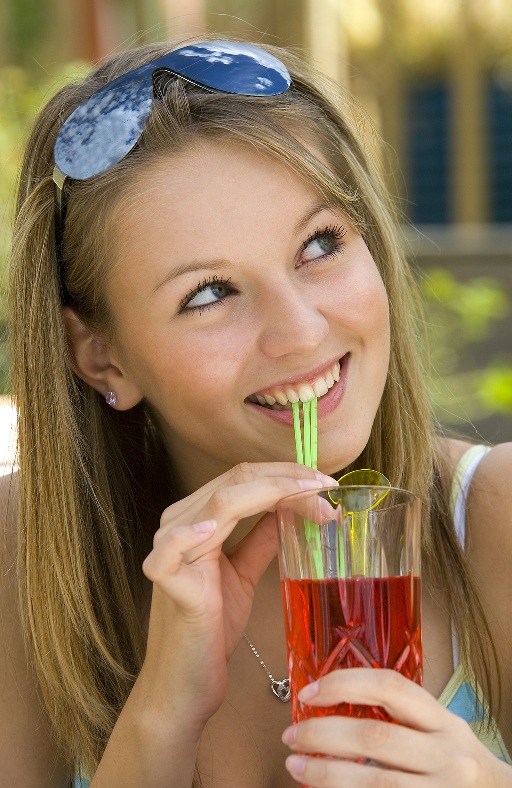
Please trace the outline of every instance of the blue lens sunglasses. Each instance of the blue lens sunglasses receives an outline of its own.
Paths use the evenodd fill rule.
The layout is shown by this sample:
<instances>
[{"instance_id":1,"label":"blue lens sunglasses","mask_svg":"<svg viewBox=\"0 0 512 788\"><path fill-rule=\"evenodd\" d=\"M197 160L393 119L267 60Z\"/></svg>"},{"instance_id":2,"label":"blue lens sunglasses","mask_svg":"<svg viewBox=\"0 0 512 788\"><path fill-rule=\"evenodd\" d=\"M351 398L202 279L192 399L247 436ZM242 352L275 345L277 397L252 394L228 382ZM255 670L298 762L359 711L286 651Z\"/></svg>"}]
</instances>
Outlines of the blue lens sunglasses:
<instances>
[{"instance_id":1,"label":"blue lens sunglasses","mask_svg":"<svg viewBox=\"0 0 512 788\"><path fill-rule=\"evenodd\" d=\"M86 180L106 171L126 157L140 139L155 97L162 97L169 82L176 77L208 91L250 96L276 96L287 91L291 83L289 72L279 60L264 50L244 43L218 40L187 45L160 57L109 82L78 106L66 120L58 133L54 149L54 170L57 252L60 258L65 216L64 190L66 179Z\"/></svg>"}]
</instances>

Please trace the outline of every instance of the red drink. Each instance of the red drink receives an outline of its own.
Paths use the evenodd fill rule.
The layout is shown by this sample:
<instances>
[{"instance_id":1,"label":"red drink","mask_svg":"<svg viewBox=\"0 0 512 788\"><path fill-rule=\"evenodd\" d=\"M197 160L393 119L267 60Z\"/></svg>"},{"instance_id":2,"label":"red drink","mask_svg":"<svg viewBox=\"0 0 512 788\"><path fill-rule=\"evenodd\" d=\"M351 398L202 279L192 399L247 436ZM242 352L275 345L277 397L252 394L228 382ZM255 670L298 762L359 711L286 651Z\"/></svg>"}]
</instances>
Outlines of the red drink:
<instances>
[{"instance_id":1,"label":"red drink","mask_svg":"<svg viewBox=\"0 0 512 788\"><path fill-rule=\"evenodd\" d=\"M301 704L297 699L297 693L305 685L336 669L354 667L392 668L420 685L422 681L421 610L421 578L407 575L381 578L355 577L344 579L312 580L283 580L282 585L292 705L292 716L294 723L311 716L345 715L393 721L383 708L343 703L332 707L313 707Z\"/></svg>"}]
</instances>

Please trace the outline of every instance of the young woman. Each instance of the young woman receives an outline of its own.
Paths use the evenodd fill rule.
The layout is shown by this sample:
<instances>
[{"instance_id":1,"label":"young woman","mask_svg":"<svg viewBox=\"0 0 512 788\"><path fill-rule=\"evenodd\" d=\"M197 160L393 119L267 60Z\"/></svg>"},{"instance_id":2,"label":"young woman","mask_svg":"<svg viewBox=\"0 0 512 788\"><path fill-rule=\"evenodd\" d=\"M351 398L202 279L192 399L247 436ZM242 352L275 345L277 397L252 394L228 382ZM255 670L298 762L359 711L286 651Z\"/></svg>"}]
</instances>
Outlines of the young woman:
<instances>
[{"instance_id":1,"label":"young woman","mask_svg":"<svg viewBox=\"0 0 512 788\"><path fill-rule=\"evenodd\" d=\"M344 93L288 52L259 50L230 42L202 42L181 47L151 46L118 56L54 97L37 120L22 167L12 261L11 283L13 390L19 414L19 472L3 485L1 702L0 737L4 785L40 788L91 782L93 788L220 786L408 786L512 786L512 699L511 670L512 448L504 444L490 450L443 438L436 429L425 390L420 319L413 280L402 253L391 206L374 162L362 117ZM332 716L290 727L289 706L270 692L269 677L287 675L273 510L283 496L331 483L345 469L373 467L423 499L423 688L393 672L361 669L334 672L309 689L308 703L327 706L342 701L384 706L402 725ZM318 394L319 472L296 464L290 403L309 384Z\"/></svg>"}]
</instances>

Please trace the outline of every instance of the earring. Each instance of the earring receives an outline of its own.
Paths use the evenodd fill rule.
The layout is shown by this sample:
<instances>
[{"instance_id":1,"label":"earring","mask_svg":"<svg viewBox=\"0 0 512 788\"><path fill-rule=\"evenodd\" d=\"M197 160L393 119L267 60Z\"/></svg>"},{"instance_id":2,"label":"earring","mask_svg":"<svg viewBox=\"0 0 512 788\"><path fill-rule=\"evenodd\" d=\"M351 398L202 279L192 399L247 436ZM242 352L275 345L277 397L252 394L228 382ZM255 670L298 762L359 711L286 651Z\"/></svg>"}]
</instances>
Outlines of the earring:
<instances>
[{"instance_id":1,"label":"earring","mask_svg":"<svg viewBox=\"0 0 512 788\"><path fill-rule=\"evenodd\" d=\"M117 397L115 393L116 392L110 391L105 395L105 400L108 405L112 407L115 407L117 401Z\"/></svg>"}]
</instances>

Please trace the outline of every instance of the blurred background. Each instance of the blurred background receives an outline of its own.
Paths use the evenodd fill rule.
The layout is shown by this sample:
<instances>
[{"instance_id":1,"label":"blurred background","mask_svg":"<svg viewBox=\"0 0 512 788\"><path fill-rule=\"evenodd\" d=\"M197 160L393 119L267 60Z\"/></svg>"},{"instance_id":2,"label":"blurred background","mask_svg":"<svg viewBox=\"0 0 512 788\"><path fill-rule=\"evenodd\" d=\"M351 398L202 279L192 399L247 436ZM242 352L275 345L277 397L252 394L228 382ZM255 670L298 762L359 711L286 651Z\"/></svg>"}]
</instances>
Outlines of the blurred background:
<instances>
[{"instance_id":1,"label":"blurred background","mask_svg":"<svg viewBox=\"0 0 512 788\"><path fill-rule=\"evenodd\" d=\"M32 119L40 106L66 79L85 74L91 64L115 52L143 42L183 38L206 31L293 48L353 92L368 113L384 141L383 164L390 189L401 207L410 258L423 289L434 367L431 384L439 419L448 430L489 441L512 440L512 0L311 0L2 0L0 7L0 275L5 284L18 160ZM6 344L5 297L0 298L0 392L9 406L9 362Z\"/></svg>"}]
</instances>

